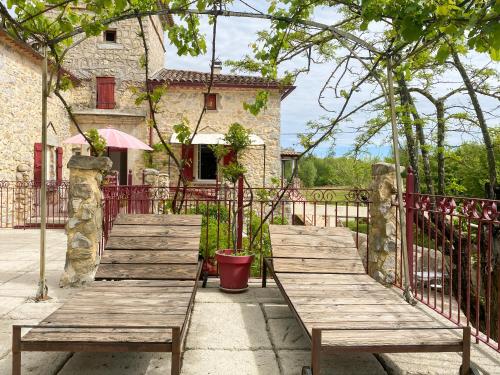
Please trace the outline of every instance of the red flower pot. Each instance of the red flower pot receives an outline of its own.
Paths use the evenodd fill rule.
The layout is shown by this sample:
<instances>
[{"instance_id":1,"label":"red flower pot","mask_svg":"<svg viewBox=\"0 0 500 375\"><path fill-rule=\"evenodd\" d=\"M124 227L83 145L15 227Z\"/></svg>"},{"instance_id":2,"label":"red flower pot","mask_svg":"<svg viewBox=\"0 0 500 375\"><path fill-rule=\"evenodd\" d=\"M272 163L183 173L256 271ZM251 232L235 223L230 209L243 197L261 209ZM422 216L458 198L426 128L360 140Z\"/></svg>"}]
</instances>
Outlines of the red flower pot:
<instances>
[{"instance_id":1,"label":"red flower pot","mask_svg":"<svg viewBox=\"0 0 500 375\"><path fill-rule=\"evenodd\" d=\"M254 256L250 255L241 256L239 255L232 255L234 250L228 249L224 250L220 250L216 252L216 257L219 269L220 282L220 286L222 290L234 292L243 291L248 288L248 281L250 274L250 269Z\"/></svg>"},{"instance_id":2,"label":"red flower pot","mask_svg":"<svg viewBox=\"0 0 500 375\"><path fill-rule=\"evenodd\" d=\"M217 267L216 262L214 257L209 257L208 259L204 259L202 269L203 272L207 272L208 276L216 276L218 275L217 271Z\"/></svg>"}]
</instances>

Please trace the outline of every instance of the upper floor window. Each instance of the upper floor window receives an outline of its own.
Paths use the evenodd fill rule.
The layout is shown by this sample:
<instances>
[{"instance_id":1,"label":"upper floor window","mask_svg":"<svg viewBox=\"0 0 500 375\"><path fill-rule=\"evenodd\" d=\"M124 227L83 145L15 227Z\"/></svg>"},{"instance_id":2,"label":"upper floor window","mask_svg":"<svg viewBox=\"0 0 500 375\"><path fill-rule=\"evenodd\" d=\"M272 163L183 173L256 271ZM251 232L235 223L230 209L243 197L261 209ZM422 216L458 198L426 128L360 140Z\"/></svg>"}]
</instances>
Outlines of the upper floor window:
<instances>
[{"instance_id":1,"label":"upper floor window","mask_svg":"<svg viewBox=\"0 0 500 375\"><path fill-rule=\"evenodd\" d=\"M211 93L209 94L205 94L205 108L208 110L217 110L217 94Z\"/></svg>"},{"instance_id":2,"label":"upper floor window","mask_svg":"<svg viewBox=\"0 0 500 375\"><path fill-rule=\"evenodd\" d=\"M107 42L116 43L117 41L117 34L116 30L110 29L109 30L105 30L103 36L104 34L104 41Z\"/></svg>"},{"instance_id":3,"label":"upper floor window","mask_svg":"<svg viewBox=\"0 0 500 375\"><path fill-rule=\"evenodd\" d=\"M115 86L115 77L96 77L97 95L97 100L96 107L100 109L115 109L115 100L114 96Z\"/></svg>"}]
</instances>

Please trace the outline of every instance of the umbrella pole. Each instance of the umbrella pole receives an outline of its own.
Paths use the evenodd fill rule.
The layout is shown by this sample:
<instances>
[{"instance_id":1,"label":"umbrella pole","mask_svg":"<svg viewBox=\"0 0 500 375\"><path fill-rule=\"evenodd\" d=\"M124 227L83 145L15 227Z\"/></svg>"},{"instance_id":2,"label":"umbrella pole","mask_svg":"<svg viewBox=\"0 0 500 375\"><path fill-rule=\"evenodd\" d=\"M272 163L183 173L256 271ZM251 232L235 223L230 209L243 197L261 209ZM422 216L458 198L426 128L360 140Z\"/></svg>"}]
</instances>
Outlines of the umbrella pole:
<instances>
[{"instance_id":1,"label":"umbrella pole","mask_svg":"<svg viewBox=\"0 0 500 375\"><path fill-rule=\"evenodd\" d=\"M42 145L42 158L41 175L40 198L40 216L41 220L40 229L40 251L39 278L38 289L36 297L37 300L44 300L48 298L48 289L46 284L45 269L46 232L46 214L47 172L47 99L48 95L47 78L47 47L46 44L43 48L42 77L42 127L41 131Z\"/></svg>"},{"instance_id":2,"label":"umbrella pole","mask_svg":"<svg viewBox=\"0 0 500 375\"><path fill-rule=\"evenodd\" d=\"M404 297L407 302L412 303L414 300L412 295L410 283L408 252L406 237L406 219L403 198L403 186L401 174L401 168L399 148L399 139L396 115L395 107L394 88L392 65L392 57L390 54L387 58L387 66L388 92L390 109L392 132L393 149L394 153L396 169L397 195L400 223L403 270L403 279Z\"/></svg>"}]
</instances>

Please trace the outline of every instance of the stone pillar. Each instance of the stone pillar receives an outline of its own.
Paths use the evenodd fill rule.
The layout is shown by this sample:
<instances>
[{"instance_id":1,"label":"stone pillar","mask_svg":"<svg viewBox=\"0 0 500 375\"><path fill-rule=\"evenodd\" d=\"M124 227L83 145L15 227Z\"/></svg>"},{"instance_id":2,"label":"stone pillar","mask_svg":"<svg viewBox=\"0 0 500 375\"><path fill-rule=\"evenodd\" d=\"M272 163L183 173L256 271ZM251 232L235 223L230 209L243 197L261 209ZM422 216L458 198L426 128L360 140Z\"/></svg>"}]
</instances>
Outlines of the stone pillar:
<instances>
[{"instance_id":1,"label":"stone pillar","mask_svg":"<svg viewBox=\"0 0 500 375\"><path fill-rule=\"evenodd\" d=\"M99 245L102 234L102 196L100 188L104 172L111 170L112 162L108 157L97 157L74 155L67 164L70 171L70 184L68 202L68 220L66 228L68 241L67 248L65 269L60 281L60 286L64 287L71 286L80 286L93 280L99 260Z\"/></svg>"},{"instance_id":2,"label":"stone pillar","mask_svg":"<svg viewBox=\"0 0 500 375\"><path fill-rule=\"evenodd\" d=\"M370 275L380 282L391 284L395 279L395 274L396 266L395 261L397 249L396 242L397 237L396 228L396 207L392 206L393 198L397 192L396 183L396 170L395 165L386 163L377 163L372 165L372 178L371 191L372 189L370 212L369 266Z\"/></svg>"},{"instance_id":3,"label":"stone pillar","mask_svg":"<svg viewBox=\"0 0 500 375\"><path fill-rule=\"evenodd\" d=\"M30 177L30 167L26 164L22 163L17 166L16 171L15 203L15 226L24 226L26 223L26 219L31 216L30 203L32 201L33 191L34 187L29 183Z\"/></svg>"},{"instance_id":4,"label":"stone pillar","mask_svg":"<svg viewBox=\"0 0 500 375\"><path fill-rule=\"evenodd\" d=\"M159 171L155 169L150 168L146 168L143 172L144 185L149 185L150 187L148 194L149 198L151 201L151 206L152 213L156 214L160 213L159 208L160 201L158 196L160 192L159 185Z\"/></svg>"},{"instance_id":5,"label":"stone pillar","mask_svg":"<svg viewBox=\"0 0 500 375\"><path fill-rule=\"evenodd\" d=\"M157 187L159 183L159 171L155 169L150 168L146 168L143 172L144 180L144 184L150 186Z\"/></svg>"}]
</instances>

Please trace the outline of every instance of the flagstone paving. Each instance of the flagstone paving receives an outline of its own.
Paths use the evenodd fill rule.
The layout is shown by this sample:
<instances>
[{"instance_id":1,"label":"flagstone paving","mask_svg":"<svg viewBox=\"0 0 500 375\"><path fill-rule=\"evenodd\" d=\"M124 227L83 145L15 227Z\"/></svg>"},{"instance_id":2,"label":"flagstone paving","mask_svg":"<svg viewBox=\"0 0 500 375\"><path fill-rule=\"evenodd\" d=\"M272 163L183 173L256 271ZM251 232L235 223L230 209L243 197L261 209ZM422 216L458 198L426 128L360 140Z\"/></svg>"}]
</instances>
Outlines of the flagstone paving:
<instances>
[{"instance_id":1,"label":"flagstone paving","mask_svg":"<svg viewBox=\"0 0 500 375\"><path fill-rule=\"evenodd\" d=\"M207 289L199 289L187 338L182 375L208 374L216 375L299 375L301 368L310 361L309 345L275 285L262 290L258 280L252 280L250 290L243 294L222 294L217 287L217 280L211 280ZM66 238L63 231L55 230L48 231L47 259L50 266L47 271L47 278L51 300L41 303L33 303L30 299L35 293L38 280L38 230L0 230L0 374L10 374L11 325L18 323L37 323L57 308L75 291L71 289L60 289L57 284L64 265L66 245ZM118 374L123 375L142 374L153 375L170 373L170 355L163 353L108 353L104 354L88 353L23 353L23 374L42 375ZM368 354L345 354L329 357L323 366L323 374L457 374L461 359L457 353L443 354L395 354L375 356ZM484 374L500 374L500 355L482 345L473 344L472 360ZM438 320L436 314L422 307Z\"/></svg>"}]
</instances>

